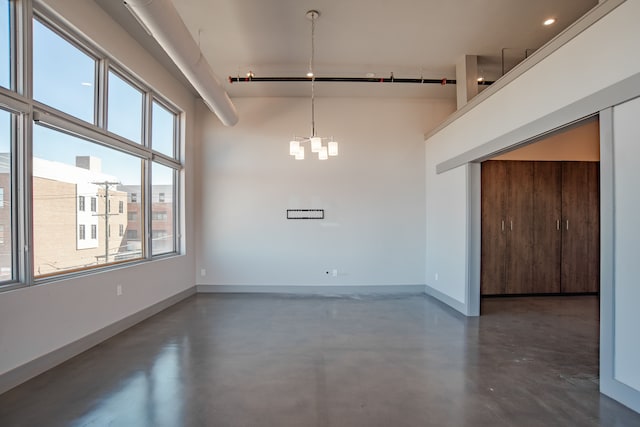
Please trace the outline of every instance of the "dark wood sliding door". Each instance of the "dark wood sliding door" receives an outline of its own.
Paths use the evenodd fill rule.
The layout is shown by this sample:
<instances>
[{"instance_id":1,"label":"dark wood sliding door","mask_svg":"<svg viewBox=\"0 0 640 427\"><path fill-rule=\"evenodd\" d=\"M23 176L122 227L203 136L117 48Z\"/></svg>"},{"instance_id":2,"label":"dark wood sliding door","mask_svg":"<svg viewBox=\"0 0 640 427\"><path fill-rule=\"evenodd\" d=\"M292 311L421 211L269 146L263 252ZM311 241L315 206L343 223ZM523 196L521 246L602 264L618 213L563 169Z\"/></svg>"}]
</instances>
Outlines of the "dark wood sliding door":
<instances>
[{"instance_id":1,"label":"dark wood sliding door","mask_svg":"<svg viewBox=\"0 0 640 427\"><path fill-rule=\"evenodd\" d=\"M569 293L598 292L599 286L599 164L595 162L542 162L520 161L487 161L482 164L482 236L481 289L482 295Z\"/></svg>"}]
</instances>

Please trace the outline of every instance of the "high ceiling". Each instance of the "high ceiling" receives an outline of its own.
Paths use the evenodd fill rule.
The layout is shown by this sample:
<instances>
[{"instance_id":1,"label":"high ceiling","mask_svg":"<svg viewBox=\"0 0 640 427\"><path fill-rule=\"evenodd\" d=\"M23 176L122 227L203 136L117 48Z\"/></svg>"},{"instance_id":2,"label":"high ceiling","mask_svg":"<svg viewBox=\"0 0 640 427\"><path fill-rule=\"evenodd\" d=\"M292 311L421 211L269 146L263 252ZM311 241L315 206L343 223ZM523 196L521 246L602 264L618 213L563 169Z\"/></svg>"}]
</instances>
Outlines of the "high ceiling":
<instances>
[{"instance_id":1,"label":"high ceiling","mask_svg":"<svg viewBox=\"0 0 640 427\"><path fill-rule=\"evenodd\" d=\"M504 49L504 67L507 71L525 55L540 47L596 5L598 0L286 0L173 0L174 5L200 47L205 57L231 97L248 96L309 96L309 83L228 83L228 76L243 76L249 71L260 77L283 76L303 77L308 70L311 51L311 22L304 16L309 9L316 9L322 14L316 23L315 71L317 76L364 77L368 73L374 73L376 77L419 78L455 78L455 63L463 54L478 55L480 71L486 79L495 80L502 75ZM455 87L434 85L354 83L317 83L317 96L370 96L455 97ZM170 62L150 36L145 33L118 0L94 0L164 64ZM550 16L557 19L556 24L546 27L541 23Z\"/></svg>"}]
</instances>

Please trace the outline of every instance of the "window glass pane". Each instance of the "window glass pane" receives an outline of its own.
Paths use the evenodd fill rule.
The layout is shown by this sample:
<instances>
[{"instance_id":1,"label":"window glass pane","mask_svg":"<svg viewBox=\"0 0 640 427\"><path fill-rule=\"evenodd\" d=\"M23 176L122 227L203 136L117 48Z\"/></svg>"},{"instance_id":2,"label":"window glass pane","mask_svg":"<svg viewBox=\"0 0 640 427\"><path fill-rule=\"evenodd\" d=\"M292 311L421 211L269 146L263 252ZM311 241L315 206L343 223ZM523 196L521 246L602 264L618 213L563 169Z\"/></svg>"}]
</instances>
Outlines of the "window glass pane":
<instances>
[{"instance_id":1,"label":"window glass pane","mask_svg":"<svg viewBox=\"0 0 640 427\"><path fill-rule=\"evenodd\" d=\"M11 2L8 0L0 0L0 85L6 88L11 88L11 34L12 30L11 19Z\"/></svg>"},{"instance_id":2,"label":"window glass pane","mask_svg":"<svg viewBox=\"0 0 640 427\"><path fill-rule=\"evenodd\" d=\"M174 203L175 199L173 177L175 173L173 169L153 162L152 167L152 220L151 224L152 230L152 255L156 255L175 252L175 240Z\"/></svg>"},{"instance_id":3,"label":"window glass pane","mask_svg":"<svg viewBox=\"0 0 640 427\"><path fill-rule=\"evenodd\" d=\"M9 281L14 278L13 273L14 246L12 239L12 229L13 214L11 193L12 187L12 133L11 128L12 114L0 109L0 220L0 282L5 281Z\"/></svg>"},{"instance_id":4,"label":"window glass pane","mask_svg":"<svg viewBox=\"0 0 640 427\"><path fill-rule=\"evenodd\" d=\"M129 220L128 210L140 211L140 204L128 202L130 188L141 188L142 159L37 125L34 127L33 148L33 202L34 276L40 277L98 266L119 261L144 257L140 240L130 240L118 233L109 233L113 226L118 231L120 224L127 230L142 230L142 222ZM82 212L77 203L80 195L85 201L94 197L97 201L97 213L85 208ZM108 208L112 201L116 203L122 201L125 207L122 213L113 210L109 213Z\"/></svg>"},{"instance_id":5,"label":"window glass pane","mask_svg":"<svg viewBox=\"0 0 640 427\"><path fill-rule=\"evenodd\" d=\"M96 61L74 46L38 21L33 19L33 88L34 98L39 101L90 123L94 123L94 96Z\"/></svg>"},{"instance_id":6,"label":"window glass pane","mask_svg":"<svg viewBox=\"0 0 640 427\"><path fill-rule=\"evenodd\" d=\"M142 143L142 124L143 102L143 93L111 71L110 70L108 85L108 130L112 132L137 143Z\"/></svg>"},{"instance_id":7,"label":"window glass pane","mask_svg":"<svg viewBox=\"0 0 640 427\"><path fill-rule=\"evenodd\" d=\"M175 157L174 148L175 126L175 114L171 112L155 101L153 102L152 117L151 146L154 150L172 157Z\"/></svg>"}]
</instances>

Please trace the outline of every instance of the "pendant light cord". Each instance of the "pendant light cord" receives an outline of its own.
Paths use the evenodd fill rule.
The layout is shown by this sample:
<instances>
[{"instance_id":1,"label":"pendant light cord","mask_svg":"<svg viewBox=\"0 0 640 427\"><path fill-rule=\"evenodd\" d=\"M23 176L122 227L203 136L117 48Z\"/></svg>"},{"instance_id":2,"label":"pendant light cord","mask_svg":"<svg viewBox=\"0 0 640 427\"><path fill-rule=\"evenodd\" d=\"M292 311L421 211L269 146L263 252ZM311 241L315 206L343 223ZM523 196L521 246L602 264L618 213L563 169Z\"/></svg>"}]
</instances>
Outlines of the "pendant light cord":
<instances>
[{"instance_id":1,"label":"pendant light cord","mask_svg":"<svg viewBox=\"0 0 640 427\"><path fill-rule=\"evenodd\" d=\"M316 13L318 12L312 12L311 21L311 55L310 62L311 82L311 119L312 129L311 136L314 137L316 136L315 129L315 75L314 69L315 43L315 21L317 16Z\"/></svg>"}]
</instances>

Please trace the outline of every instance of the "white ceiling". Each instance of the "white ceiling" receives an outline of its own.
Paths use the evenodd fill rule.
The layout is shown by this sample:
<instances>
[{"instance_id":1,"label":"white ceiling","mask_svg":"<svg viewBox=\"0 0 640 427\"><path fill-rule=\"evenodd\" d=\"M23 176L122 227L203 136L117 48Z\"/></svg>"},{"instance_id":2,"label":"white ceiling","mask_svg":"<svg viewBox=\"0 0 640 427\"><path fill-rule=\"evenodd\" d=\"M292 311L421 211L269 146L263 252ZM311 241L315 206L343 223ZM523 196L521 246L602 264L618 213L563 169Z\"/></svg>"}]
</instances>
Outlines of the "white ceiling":
<instances>
[{"instance_id":1,"label":"white ceiling","mask_svg":"<svg viewBox=\"0 0 640 427\"><path fill-rule=\"evenodd\" d=\"M365 73L374 73L377 77L418 78L455 78L455 62L464 54L479 55L480 69L488 80L500 78L502 66L502 50L505 49L505 66L507 70L523 57L525 49L536 49L540 47L597 4L597 0L288 0L172 0L175 6L209 63L231 97L248 96L309 96L309 83L228 83L228 76L241 76L251 70L258 77L287 76L303 77L308 69L311 49L311 22L304 16L309 9L316 9L322 14L316 23L316 47L315 70L317 76L346 77L365 77ZM455 98L455 86L404 84L354 83L320 83L316 87L318 96L397 96ZM140 27L118 0L94 0L164 64L170 61L154 42ZM544 28L542 20L554 16L558 23ZM172 72L179 73L173 66Z\"/></svg>"}]
</instances>

